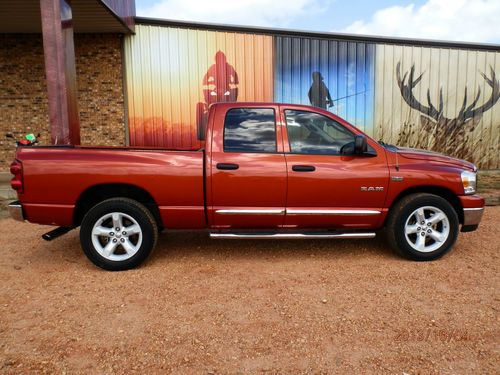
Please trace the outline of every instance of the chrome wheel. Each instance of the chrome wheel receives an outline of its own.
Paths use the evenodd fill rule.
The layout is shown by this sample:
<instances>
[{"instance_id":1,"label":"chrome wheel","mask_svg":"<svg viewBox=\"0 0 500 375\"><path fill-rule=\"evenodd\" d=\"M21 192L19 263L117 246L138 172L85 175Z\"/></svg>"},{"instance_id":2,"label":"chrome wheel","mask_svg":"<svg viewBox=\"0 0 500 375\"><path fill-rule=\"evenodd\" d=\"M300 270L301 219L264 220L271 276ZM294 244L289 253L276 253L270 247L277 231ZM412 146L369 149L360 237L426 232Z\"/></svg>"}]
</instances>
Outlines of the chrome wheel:
<instances>
[{"instance_id":1,"label":"chrome wheel","mask_svg":"<svg viewBox=\"0 0 500 375\"><path fill-rule=\"evenodd\" d=\"M121 212L112 212L103 216L96 221L91 232L92 236L92 243L96 251L103 257L112 261L121 261L129 259L137 253L141 246L143 238L142 229L136 220L131 216Z\"/></svg>"},{"instance_id":2,"label":"chrome wheel","mask_svg":"<svg viewBox=\"0 0 500 375\"><path fill-rule=\"evenodd\" d=\"M445 243L449 236L450 232L450 223L446 214L439 208L432 206L423 206L413 211L407 219L404 227L406 240L411 247L417 251L426 253L434 251L438 249Z\"/></svg>"}]
</instances>

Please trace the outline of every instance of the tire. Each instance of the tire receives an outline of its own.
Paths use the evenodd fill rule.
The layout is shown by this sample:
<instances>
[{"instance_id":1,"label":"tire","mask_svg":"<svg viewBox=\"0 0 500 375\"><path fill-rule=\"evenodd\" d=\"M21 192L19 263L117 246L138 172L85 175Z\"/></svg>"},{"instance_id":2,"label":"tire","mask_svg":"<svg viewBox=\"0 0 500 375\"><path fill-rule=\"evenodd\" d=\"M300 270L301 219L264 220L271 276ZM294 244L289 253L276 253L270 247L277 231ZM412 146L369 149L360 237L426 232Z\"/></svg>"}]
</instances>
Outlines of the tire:
<instances>
[{"instance_id":1,"label":"tire","mask_svg":"<svg viewBox=\"0 0 500 375\"><path fill-rule=\"evenodd\" d=\"M149 210L139 202L126 198L112 198L97 204L88 211L82 220L80 232L80 240L83 251L92 263L101 268L112 271L118 271L130 269L137 267L149 256L156 244L158 237L158 229L154 218Z\"/></svg>"},{"instance_id":2,"label":"tire","mask_svg":"<svg viewBox=\"0 0 500 375\"><path fill-rule=\"evenodd\" d=\"M425 261L438 259L451 250L457 239L459 227L459 221L457 213L448 201L439 196L425 193L417 193L405 197L395 203L390 212L385 231L390 246L401 255L412 260Z\"/></svg>"}]
</instances>

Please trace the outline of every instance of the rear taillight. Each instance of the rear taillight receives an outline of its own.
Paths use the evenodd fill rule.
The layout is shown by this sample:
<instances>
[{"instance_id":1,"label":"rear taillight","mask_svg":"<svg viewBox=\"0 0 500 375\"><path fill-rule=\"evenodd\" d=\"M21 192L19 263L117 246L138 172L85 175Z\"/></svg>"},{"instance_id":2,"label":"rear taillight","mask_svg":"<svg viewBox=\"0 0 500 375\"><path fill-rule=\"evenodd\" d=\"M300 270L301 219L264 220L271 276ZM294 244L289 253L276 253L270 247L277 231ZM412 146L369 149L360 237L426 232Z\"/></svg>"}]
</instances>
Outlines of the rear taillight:
<instances>
[{"instance_id":1,"label":"rear taillight","mask_svg":"<svg viewBox=\"0 0 500 375\"><path fill-rule=\"evenodd\" d=\"M14 176L11 181L11 185L12 189L13 189L19 193L23 193L23 175L22 164L19 160L15 160L12 163L10 167L10 171Z\"/></svg>"}]
</instances>

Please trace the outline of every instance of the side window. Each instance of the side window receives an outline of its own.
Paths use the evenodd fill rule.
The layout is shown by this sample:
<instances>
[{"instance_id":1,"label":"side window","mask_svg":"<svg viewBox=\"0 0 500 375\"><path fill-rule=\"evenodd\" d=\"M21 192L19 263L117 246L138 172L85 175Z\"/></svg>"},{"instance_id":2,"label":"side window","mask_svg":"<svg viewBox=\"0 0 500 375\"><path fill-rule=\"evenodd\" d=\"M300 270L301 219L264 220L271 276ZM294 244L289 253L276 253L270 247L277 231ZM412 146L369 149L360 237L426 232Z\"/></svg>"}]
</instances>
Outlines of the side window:
<instances>
[{"instance_id":1,"label":"side window","mask_svg":"<svg viewBox=\"0 0 500 375\"><path fill-rule=\"evenodd\" d=\"M285 114L287 125L287 129L291 152L297 154L313 154L340 155L341 148L345 145L354 141L354 135L342 125L331 119L322 115L313 112L294 110L285 110Z\"/></svg>"},{"instance_id":2,"label":"side window","mask_svg":"<svg viewBox=\"0 0 500 375\"><path fill-rule=\"evenodd\" d=\"M268 108L236 108L228 111L226 115L224 126L224 152L236 152L271 153L276 152L276 133L275 114L274 109Z\"/></svg>"}]
</instances>

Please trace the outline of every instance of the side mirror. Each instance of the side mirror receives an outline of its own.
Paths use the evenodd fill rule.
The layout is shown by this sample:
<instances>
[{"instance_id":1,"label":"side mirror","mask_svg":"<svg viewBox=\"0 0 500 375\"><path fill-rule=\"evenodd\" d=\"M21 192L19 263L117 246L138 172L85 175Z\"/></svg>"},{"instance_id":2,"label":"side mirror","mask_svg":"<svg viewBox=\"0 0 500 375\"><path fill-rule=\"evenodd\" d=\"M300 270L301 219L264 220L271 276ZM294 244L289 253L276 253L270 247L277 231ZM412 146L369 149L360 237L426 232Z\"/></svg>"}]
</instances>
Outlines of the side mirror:
<instances>
[{"instance_id":1,"label":"side mirror","mask_svg":"<svg viewBox=\"0 0 500 375\"><path fill-rule=\"evenodd\" d=\"M354 153L357 154L363 154L367 152L368 151L368 147L366 137L362 135L357 135L355 136L354 145Z\"/></svg>"}]
</instances>

